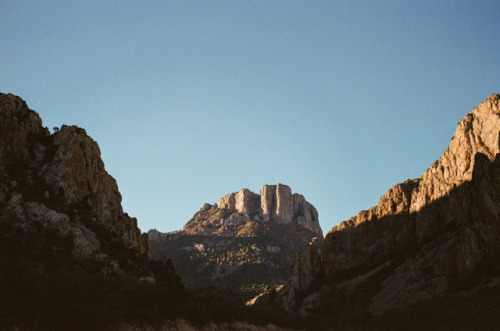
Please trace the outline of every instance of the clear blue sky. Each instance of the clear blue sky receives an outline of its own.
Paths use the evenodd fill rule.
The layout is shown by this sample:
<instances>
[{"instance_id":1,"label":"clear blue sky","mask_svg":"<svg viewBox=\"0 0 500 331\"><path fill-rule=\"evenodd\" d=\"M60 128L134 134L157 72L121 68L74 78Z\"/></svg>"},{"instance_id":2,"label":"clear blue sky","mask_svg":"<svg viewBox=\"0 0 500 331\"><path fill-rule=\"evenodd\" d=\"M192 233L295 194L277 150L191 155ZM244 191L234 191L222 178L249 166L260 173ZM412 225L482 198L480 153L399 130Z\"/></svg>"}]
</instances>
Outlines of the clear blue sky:
<instances>
[{"instance_id":1,"label":"clear blue sky","mask_svg":"<svg viewBox=\"0 0 500 331\"><path fill-rule=\"evenodd\" d=\"M69 124L81 126L99 143L107 170L117 179L125 211L136 217L143 232L153 228L163 231L179 230L205 202L214 203L223 195L245 187L258 193L262 184L285 183L317 207L321 225L325 233L334 225L372 206L394 184L420 175L447 147L459 120L492 93L500 93L500 1L62 1L0 1L0 92L18 94L40 114L47 128Z\"/></svg>"}]
</instances>

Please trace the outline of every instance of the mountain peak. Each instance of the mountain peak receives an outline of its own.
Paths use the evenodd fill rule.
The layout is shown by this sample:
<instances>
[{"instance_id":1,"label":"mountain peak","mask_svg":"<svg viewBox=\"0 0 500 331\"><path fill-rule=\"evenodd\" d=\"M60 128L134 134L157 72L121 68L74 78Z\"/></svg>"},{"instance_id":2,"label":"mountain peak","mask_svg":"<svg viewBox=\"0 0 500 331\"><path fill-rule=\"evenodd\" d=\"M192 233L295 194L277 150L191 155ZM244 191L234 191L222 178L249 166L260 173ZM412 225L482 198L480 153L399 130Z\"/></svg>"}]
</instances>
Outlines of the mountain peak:
<instances>
[{"instance_id":1,"label":"mountain peak","mask_svg":"<svg viewBox=\"0 0 500 331\"><path fill-rule=\"evenodd\" d=\"M316 209L299 194L292 194L290 187L282 184L262 186L260 195L245 188L221 197L217 204L205 204L180 231L165 233L151 230L149 234L152 257L156 259L168 257L173 260L179 273L188 286L213 285L230 288L245 296L260 294L264 289L271 289L285 281L289 265L297 251L310 242L320 246L323 238Z\"/></svg>"},{"instance_id":2,"label":"mountain peak","mask_svg":"<svg viewBox=\"0 0 500 331\"><path fill-rule=\"evenodd\" d=\"M240 213L248 215L253 220L268 222L274 222L286 224L293 223L299 224L312 231L322 237L322 231L319 224L317 211L313 205L306 201L302 195L296 193L292 195L292 191L289 186L279 183L276 185L262 185L260 195L244 188L237 192L230 193L218 200L217 207L221 209L227 209L236 211Z\"/></svg>"}]
</instances>

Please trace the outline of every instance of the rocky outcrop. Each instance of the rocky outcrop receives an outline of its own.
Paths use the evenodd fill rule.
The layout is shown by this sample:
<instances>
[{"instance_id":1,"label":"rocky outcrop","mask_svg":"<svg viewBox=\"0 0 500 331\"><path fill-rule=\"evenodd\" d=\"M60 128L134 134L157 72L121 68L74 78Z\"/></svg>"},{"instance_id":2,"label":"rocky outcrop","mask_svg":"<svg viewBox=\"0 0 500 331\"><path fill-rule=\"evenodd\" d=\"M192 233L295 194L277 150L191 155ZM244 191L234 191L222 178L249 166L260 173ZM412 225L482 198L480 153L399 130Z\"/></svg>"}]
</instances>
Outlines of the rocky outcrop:
<instances>
[{"instance_id":1,"label":"rocky outcrop","mask_svg":"<svg viewBox=\"0 0 500 331\"><path fill-rule=\"evenodd\" d=\"M205 204L179 232L161 233L155 230L149 231L152 256L156 260L167 256L173 260L179 273L187 286L212 285L231 289L247 297L253 296L287 281L289 266L296 252L310 242L321 243L323 238L316 209L301 195L292 193L287 185L278 184L262 186L262 197L246 189L223 196L216 205ZM305 282L300 275L300 283Z\"/></svg>"},{"instance_id":2,"label":"rocky outcrop","mask_svg":"<svg viewBox=\"0 0 500 331\"><path fill-rule=\"evenodd\" d=\"M279 223L291 223L294 215L294 199L290 188L285 185L280 184L276 185L264 185L261 189L261 213L265 220L274 219Z\"/></svg>"},{"instance_id":3,"label":"rocky outcrop","mask_svg":"<svg viewBox=\"0 0 500 331\"><path fill-rule=\"evenodd\" d=\"M281 183L276 185L266 185L262 186L260 196L246 189L242 189L238 192L229 194L221 198L217 204L218 208L223 209L234 210L240 213L249 215L251 218L265 221L269 221L286 224L293 223L299 224L314 232L322 238L322 231L319 223L317 211L314 206L305 200L304 196L296 193L292 194L291 188Z\"/></svg>"},{"instance_id":4,"label":"rocky outcrop","mask_svg":"<svg viewBox=\"0 0 500 331\"><path fill-rule=\"evenodd\" d=\"M40 148L32 139L38 137L42 139L50 135L48 130L42 126L42 120L36 112L31 111L22 99L11 94L0 94L0 135L1 139L0 150L0 166L4 167L22 163L25 164L32 160L37 160L32 156L38 156L34 153L40 153Z\"/></svg>"},{"instance_id":5,"label":"rocky outcrop","mask_svg":"<svg viewBox=\"0 0 500 331\"><path fill-rule=\"evenodd\" d=\"M221 209L225 209L236 210L236 198L235 200L236 193L233 192L233 193L228 194L223 197L220 199L219 200L217 206Z\"/></svg>"},{"instance_id":6,"label":"rocky outcrop","mask_svg":"<svg viewBox=\"0 0 500 331\"><path fill-rule=\"evenodd\" d=\"M406 304L448 289L450 280L455 277L462 279L467 276L489 257L500 255L500 135L500 95L493 94L460 121L449 146L441 157L419 178L396 185L384 194L375 207L366 210L330 230L325 239L323 250L323 261L326 274L333 278L349 274L349 270L358 270L358 274L372 270L388 263L394 268L393 274L384 280L381 291L373 298L372 309L376 311Z\"/></svg>"},{"instance_id":7,"label":"rocky outcrop","mask_svg":"<svg viewBox=\"0 0 500 331\"><path fill-rule=\"evenodd\" d=\"M312 244L308 244L299 251L297 252L291 265L290 279L287 284L296 291L308 289L311 285L316 276L320 274L321 270L321 257L316 246Z\"/></svg>"},{"instance_id":8,"label":"rocky outcrop","mask_svg":"<svg viewBox=\"0 0 500 331\"><path fill-rule=\"evenodd\" d=\"M87 221L104 228L107 232L116 233L126 246L133 249L138 249L141 254L148 253L147 242L141 237L141 233L137 226L137 220L124 215L121 204L122 198L115 180L105 171L104 164L100 156L100 150L96 142L86 134L85 130L77 127L64 125L54 136L53 145L55 152L52 160L41 167L39 173L48 187L50 192L58 192L60 197L59 203L65 211L73 206L83 206L92 211L90 215L86 215Z\"/></svg>"},{"instance_id":9,"label":"rocky outcrop","mask_svg":"<svg viewBox=\"0 0 500 331\"><path fill-rule=\"evenodd\" d=\"M247 189L242 189L238 192L229 194L221 198L218 203L218 208L225 209L236 210L240 213L251 215L259 212L260 197L256 194Z\"/></svg>"},{"instance_id":10,"label":"rocky outcrop","mask_svg":"<svg viewBox=\"0 0 500 331\"><path fill-rule=\"evenodd\" d=\"M295 253L289 271L289 277L286 282L282 285L265 293L260 294L247 302L247 306L263 307L270 306L277 304L289 312L294 312L298 311L304 315L308 309L313 308L317 303L319 299L319 293L309 293L314 281L318 278L322 271L321 258L316 245L309 243Z\"/></svg>"},{"instance_id":11,"label":"rocky outcrop","mask_svg":"<svg viewBox=\"0 0 500 331\"><path fill-rule=\"evenodd\" d=\"M321 236L323 235L322 230L319 224L318 212L315 207L305 200L304 196L296 193L293 194L294 206L293 216L292 221L302 225Z\"/></svg>"},{"instance_id":12,"label":"rocky outcrop","mask_svg":"<svg viewBox=\"0 0 500 331\"><path fill-rule=\"evenodd\" d=\"M261 189L261 206L260 213L264 221L274 220L279 223L296 223L301 225L322 236L322 232L319 223L317 210L309 203L305 199L302 195L296 193L292 194L290 187L280 184L276 185L264 185Z\"/></svg>"},{"instance_id":13,"label":"rocky outcrop","mask_svg":"<svg viewBox=\"0 0 500 331\"><path fill-rule=\"evenodd\" d=\"M122 210L121 197L115 180L106 172L97 143L86 134L85 130L74 126L64 126L52 135L43 125L37 113L29 109L25 102L20 98L11 94L0 94L0 178L2 186L0 194L0 208L12 215L12 225L29 230L37 224L54 231L60 235L72 238L74 246L74 256L87 257L102 253L102 242L103 238L111 242L118 241L139 256L147 256L149 252L147 236L142 235L137 226L137 220L126 215Z\"/></svg>"},{"instance_id":14,"label":"rocky outcrop","mask_svg":"<svg viewBox=\"0 0 500 331\"><path fill-rule=\"evenodd\" d=\"M1 286L0 305L0 330L111 330L125 321L137 325L153 324L152 319L162 320L177 316L186 302L184 288L170 260L152 261L149 257L148 235L140 233L136 220L122 211L121 197L115 180L106 172L97 143L89 137L83 129L73 126L63 126L52 134L44 127L38 114L30 109L22 99L11 94L0 94L0 282Z\"/></svg>"},{"instance_id":15,"label":"rocky outcrop","mask_svg":"<svg viewBox=\"0 0 500 331\"><path fill-rule=\"evenodd\" d=\"M321 257L315 245L309 244L297 252L291 265L290 274L290 278L280 292L281 296L283 297L285 310L293 311L299 308L304 303L299 301L298 293L308 291L316 278L320 275L322 268L321 261ZM305 308L301 310L305 313Z\"/></svg>"}]
</instances>

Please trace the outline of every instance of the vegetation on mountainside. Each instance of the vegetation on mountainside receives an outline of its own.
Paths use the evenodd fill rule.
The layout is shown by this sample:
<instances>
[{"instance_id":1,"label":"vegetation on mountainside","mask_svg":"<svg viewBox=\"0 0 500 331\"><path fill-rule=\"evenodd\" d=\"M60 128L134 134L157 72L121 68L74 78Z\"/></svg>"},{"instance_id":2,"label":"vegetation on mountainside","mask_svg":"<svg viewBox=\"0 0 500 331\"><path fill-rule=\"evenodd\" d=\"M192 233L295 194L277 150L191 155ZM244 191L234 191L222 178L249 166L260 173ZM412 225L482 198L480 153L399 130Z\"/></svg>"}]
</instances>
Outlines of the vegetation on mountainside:
<instances>
[{"instance_id":1,"label":"vegetation on mountainside","mask_svg":"<svg viewBox=\"0 0 500 331\"><path fill-rule=\"evenodd\" d=\"M210 247L203 251L197 251L189 256L190 260L198 264L207 266L215 264L221 265L226 264L230 266L239 266L248 263L253 264L266 263L265 257L261 254L260 250L258 251L250 245L243 246L240 242L235 250L227 251L218 251L215 249Z\"/></svg>"},{"instance_id":2,"label":"vegetation on mountainside","mask_svg":"<svg viewBox=\"0 0 500 331\"><path fill-rule=\"evenodd\" d=\"M201 210L196 213L193 217L184 227L184 229L190 229L195 228L201 225L206 226L208 225L207 222L212 223L221 219L225 219L231 216L231 215L238 214L238 212L233 210L214 208L215 209Z\"/></svg>"},{"instance_id":3,"label":"vegetation on mountainside","mask_svg":"<svg viewBox=\"0 0 500 331\"><path fill-rule=\"evenodd\" d=\"M123 324L159 328L168 320L185 319L198 326L202 326L210 322L248 321L260 325L275 320L285 313L261 312L245 306L245 300L230 290L225 290L212 287L200 287L186 291L182 285L170 262L151 261L146 265L135 264L129 265L122 275L103 275L104 264L96 259L76 260L70 255L71 242L41 229L35 233L27 233L21 230L13 229L2 222L0 226L0 250L8 253L0 255L0 329L39 330L108 330L119 329ZM154 273L156 283L140 283L136 276L147 275L149 271Z\"/></svg>"},{"instance_id":4,"label":"vegetation on mountainside","mask_svg":"<svg viewBox=\"0 0 500 331\"><path fill-rule=\"evenodd\" d=\"M130 325L159 327L167 320L183 318L200 327L211 322L219 323L238 320L258 325L274 324L295 329L323 330L332 328L336 330L421 330L425 329L494 330L500 325L500 289L499 285L489 286L488 280L498 279L499 269L485 268L462 284L456 283L452 293L442 294L402 309L392 310L375 317L366 311L369 304L366 300L379 286L382 276L374 275L370 283L357 291L357 296L347 296L334 290L322 297L319 307L309 311L309 316L303 318L298 314L286 314L275 299L264 306L252 307L244 306L245 298L230 290L211 287L199 287L185 290L170 261L151 261L145 264L140 261L133 261L133 254L129 258L130 264L123 266L123 275L103 274L104 263L99 259L76 260L71 256L72 242L42 228L29 232L14 228L8 223L8 217L2 217L0 224L0 282L0 329L9 329L17 327L21 330L109 330L125 323ZM156 284L140 283L137 278L154 273ZM313 284L319 291L326 283L322 280ZM254 283L259 292L268 285ZM391 265L379 272L384 274L390 271ZM245 252L247 247L242 244L239 250Z\"/></svg>"},{"instance_id":5,"label":"vegetation on mountainside","mask_svg":"<svg viewBox=\"0 0 500 331\"><path fill-rule=\"evenodd\" d=\"M230 216L232 212L225 209L212 208L206 211L202 210L197 213L183 231L170 234L162 234L150 242L153 259L159 259L167 257L173 260L177 270L187 287L204 286L214 286L234 291L246 299L250 299L285 282L288 276L290 263L295 252L312 239L314 235L311 231L297 224L283 224L249 221L243 224L233 224L221 226L208 225L214 223L222 212Z\"/></svg>"},{"instance_id":6,"label":"vegetation on mountainside","mask_svg":"<svg viewBox=\"0 0 500 331\"><path fill-rule=\"evenodd\" d=\"M76 260L71 256L72 242L41 228L34 232L27 232L12 227L3 220L0 224L0 273L0 329L7 329L17 327L22 330L108 330L118 323L137 323L146 321L153 324L179 315L186 299L184 288L171 262L161 262L151 261L149 265L133 262L124 268L122 275L107 273L103 273L106 264L97 259ZM149 275L152 270L157 281L153 284L137 282L137 277Z\"/></svg>"}]
</instances>

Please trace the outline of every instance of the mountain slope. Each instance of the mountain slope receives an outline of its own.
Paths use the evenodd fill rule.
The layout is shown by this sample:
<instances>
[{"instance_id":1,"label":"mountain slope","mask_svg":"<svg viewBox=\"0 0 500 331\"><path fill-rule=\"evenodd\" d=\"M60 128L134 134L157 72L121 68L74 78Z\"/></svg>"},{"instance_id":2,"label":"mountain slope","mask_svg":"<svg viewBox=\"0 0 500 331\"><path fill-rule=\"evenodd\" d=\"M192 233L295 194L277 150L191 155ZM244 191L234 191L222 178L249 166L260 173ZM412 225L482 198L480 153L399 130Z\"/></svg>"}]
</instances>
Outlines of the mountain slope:
<instances>
[{"instance_id":1,"label":"mountain slope","mask_svg":"<svg viewBox=\"0 0 500 331\"><path fill-rule=\"evenodd\" d=\"M322 239L322 232L319 225L317 211L302 195L294 194L287 185L263 185L260 196L246 189L224 196L214 205L205 204L184 227L182 231L164 234L152 229L149 233L152 257L158 259L165 257L171 258L187 286L216 286L222 288L229 288L249 298L283 283L287 277L289 266L296 251L313 240L319 245Z\"/></svg>"},{"instance_id":2,"label":"mountain slope","mask_svg":"<svg viewBox=\"0 0 500 331\"><path fill-rule=\"evenodd\" d=\"M0 329L108 329L116 323L141 321L147 317L150 321L165 319L175 313L184 300L184 289L170 261L149 261L149 249L147 235L143 235L137 226L137 220L123 213L120 194L115 180L106 172L97 143L90 138L83 129L73 126L64 126L52 134L44 127L37 113L29 109L22 99L11 94L0 94L0 252Z\"/></svg>"},{"instance_id":3,"label":"mountain slope","mask_svg":"<svg viewBox=\"0 0 500 331\"><path fill-rule=\"evenodd\" d=\"M497 304L500 300L500 189L500 95L493 94L460 121L450 145L439 159L419 178L395 185L382 196L377 205L340 224L329 231L324 240L321 262L312 246L306 247L296 255L289 279L281 289L257 297L248 304L262 310L282 307L296 316L300 314L299 323L305 329L329 330L448 329L498 329Z\"/></svg>"},{"instance_id":4,"label":"mountain slope","mask_svg":"<svg viewBox=\"0 0 500 331\"><path fill-rule=\"evenodd\" d=\"M305 297L316 292L321 294L321 298L316 297L316 307L323 310L327 304L333 306L348 302L373 313L380 313L391 309L404 307L421 300L432 298L441 293L453 293L457 291L495 284L500 272L491 262L500 258L500 95L493 94L460 121L449 146L441 157L419 178L396 185L386 192L375 207L362 211L356 216L331 229L325 237L322 254L323 274L321 283L327 285L321 289L310 288Z\"/></svg>"}]
</instances>

